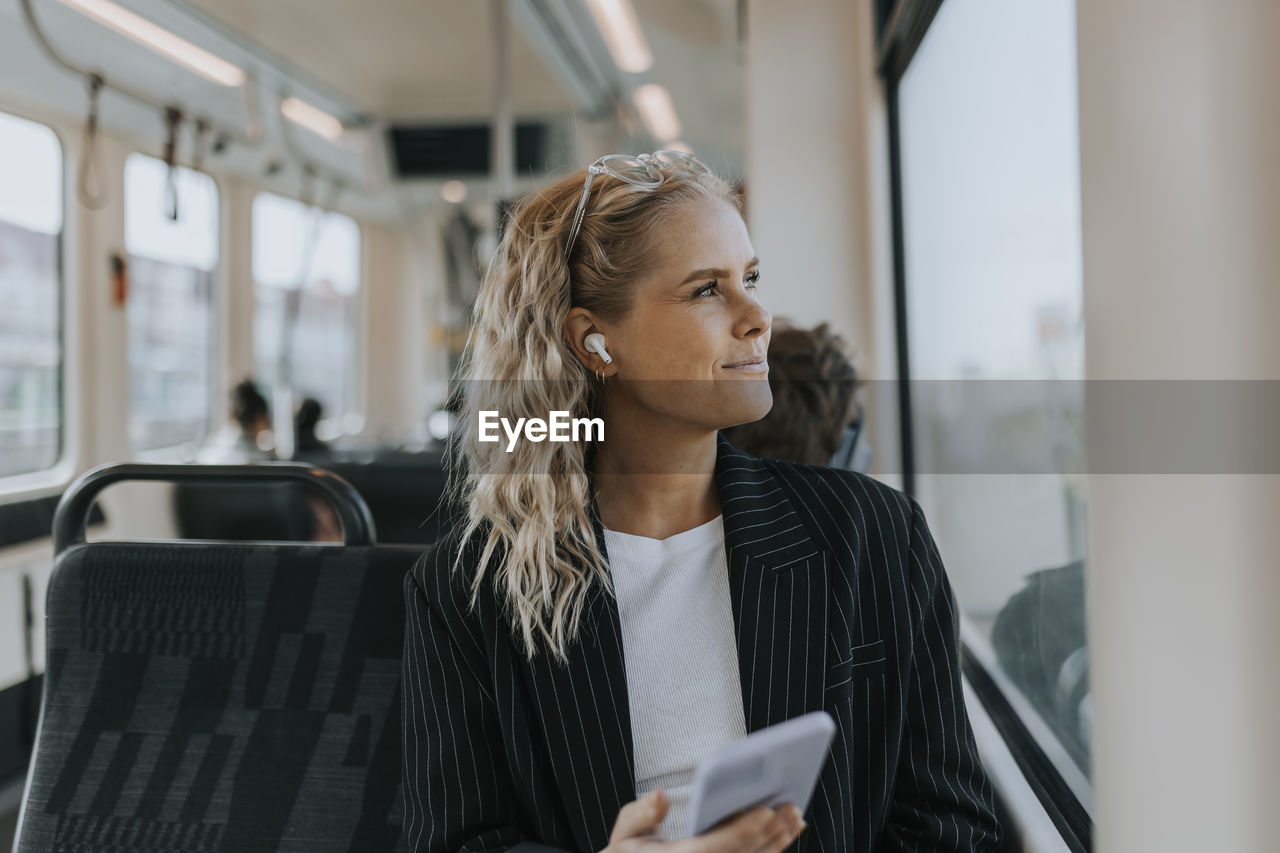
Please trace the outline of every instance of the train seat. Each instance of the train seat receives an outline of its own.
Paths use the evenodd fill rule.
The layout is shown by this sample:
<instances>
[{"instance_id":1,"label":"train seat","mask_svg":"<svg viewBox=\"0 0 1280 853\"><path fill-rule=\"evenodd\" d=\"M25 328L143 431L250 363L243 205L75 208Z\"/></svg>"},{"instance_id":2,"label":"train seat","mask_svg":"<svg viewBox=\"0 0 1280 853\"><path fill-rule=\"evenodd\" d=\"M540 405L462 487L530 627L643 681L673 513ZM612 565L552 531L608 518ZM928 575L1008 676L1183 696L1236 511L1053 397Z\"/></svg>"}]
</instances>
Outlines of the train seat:
<instances>
[{"instance_id":1,"label":"train seat","mask_svg":"<svg viewBox=\"0 0 1280 853\"><path fill-rule=\"evenodd\" d=\"M347 540L341 545L181 542L84 542L73 521L86 510L84 493L104 484L80 482L67 493L55 525L56 564L47 595L48 653L41 720L19 824L15 851L221 851L296 850L311 853L400 850L400 664L403 636L402 581L421 548L375 545L366 507L346 484L336 508ZM135 479L136 470L175 466L115 466L114 479Z\"/></svg>"},{"instance_id":2,"label":"train seat","mask_svg":"<svg viewBox=\"0 0 1280 853\"><path fill-rule=\"evenodd\" d=\"M228 483L182 482L175 487L173 495L175 515L179 536L184 539L202 539L248 541L305 541L311 539L314 527L303 487L290 483Z\"/></svg>"},{"instance_id":3,"label":"train seat","mask_svg":"<svg viewBox=\"0 0 1280 853\"><path fill-rule=\"evenodd\" d=\"M390 543L431 544L444 535L457 511L445 501L446 473L443 458L438 452L381 454L367 461L345 460L338 458L315 461L318 465L339 475L351 483L366 501L376 522L381 540Z\"/></svg>"}]
</instances>

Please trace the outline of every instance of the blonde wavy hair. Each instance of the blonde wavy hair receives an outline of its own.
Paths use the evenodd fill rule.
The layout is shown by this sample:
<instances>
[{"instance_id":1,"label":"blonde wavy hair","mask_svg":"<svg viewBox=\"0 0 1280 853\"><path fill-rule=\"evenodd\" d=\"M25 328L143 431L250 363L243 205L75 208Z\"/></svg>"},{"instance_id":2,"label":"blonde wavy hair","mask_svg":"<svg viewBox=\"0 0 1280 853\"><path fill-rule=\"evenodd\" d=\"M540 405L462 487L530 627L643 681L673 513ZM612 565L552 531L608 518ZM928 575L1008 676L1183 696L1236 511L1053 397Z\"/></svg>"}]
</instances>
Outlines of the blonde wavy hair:
<instances>
[{"instance_id":1,"label":"blonde wavy hair","mask_svg":"<svg viewBox=\"0 0 1280 853\"><path fill-rule=\"evenodd\" d=\"M472 330L459 372L464 390L462 425L456 440L463 468L450 479L453 497L467 509L454 569L476 536L480 540L480 558L471 585L473 607L488 576L510 613L514 636L531 660L543 642L562 661L577 636L583 610L593 593L613 594L605 555L596 535L597 523L589 470L589 446L575 442L519 442L509 454L504 443L478 442L478 412L495 409L504 417L545 417L551 411L568 411L573 418L602 416L603 388L592 372L580 362L564 338L563 326L571 307L583 307L609 320L623 316L631 308L631 283L648 271L660 247L661 226L677 206L699 199L721 200L742 211L737 197L728 184L712 173L695 175L663 164L664 183L654 189L639 188L609 175L596 176L571 258L563 254L587 173L582 170L526 197L514 207L477 299Z\"/></svg>"}]
</instances>

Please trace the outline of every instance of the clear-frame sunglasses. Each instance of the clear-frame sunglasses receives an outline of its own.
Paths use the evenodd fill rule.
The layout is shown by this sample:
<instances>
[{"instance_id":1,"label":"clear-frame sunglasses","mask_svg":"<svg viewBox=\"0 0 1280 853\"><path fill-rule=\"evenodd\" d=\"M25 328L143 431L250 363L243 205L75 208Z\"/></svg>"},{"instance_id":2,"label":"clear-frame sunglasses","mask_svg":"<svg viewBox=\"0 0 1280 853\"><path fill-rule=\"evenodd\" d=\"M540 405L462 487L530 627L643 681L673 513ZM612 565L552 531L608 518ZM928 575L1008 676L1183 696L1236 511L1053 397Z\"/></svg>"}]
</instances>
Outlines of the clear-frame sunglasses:
<instances>
[{"instance_id":1,"label":"clear-frame sunglasses","mask_svg":"<svg viewBox=\"0 0 1280 853\"><path fill-rule=\"evenodd\" d=\"M694 175L710 174L710 169L692 155L682 151L671 149L661 149L650 154L631 155L621 154L604 155L588 167L583 189L574 217L565 251L566 260L570 257L584 218L592 184L597 175L609 175L632 185L645 189L655 189L663 184L666 178L663 167L673 168Z\"/></svg>"}]
</instances>

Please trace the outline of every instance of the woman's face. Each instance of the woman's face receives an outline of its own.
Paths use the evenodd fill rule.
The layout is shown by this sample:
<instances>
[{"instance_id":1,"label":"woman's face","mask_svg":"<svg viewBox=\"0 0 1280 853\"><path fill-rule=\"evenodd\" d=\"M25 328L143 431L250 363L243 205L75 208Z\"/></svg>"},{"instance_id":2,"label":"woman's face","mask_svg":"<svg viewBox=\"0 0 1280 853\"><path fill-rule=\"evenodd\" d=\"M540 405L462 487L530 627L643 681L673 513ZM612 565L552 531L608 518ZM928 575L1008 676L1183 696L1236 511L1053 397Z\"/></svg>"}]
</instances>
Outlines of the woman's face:
<instances>
[{"instance_id":1,"label":"woman's face","mask_svg":"<svg viewBox=\"0 0 1280 853\"><path fill-rule=\"evenodd\" d=\"M647 410L700 430L713 430L757 420L771 408L767 355L772 318L757 299L758 262L744 223L737 211L720 200L698 199L676 208L663 227L656 262L648 274L632 284L631 310L617 321L600 323L618 371L607 387L610 408Z\"/></svg>"}]
</instances>

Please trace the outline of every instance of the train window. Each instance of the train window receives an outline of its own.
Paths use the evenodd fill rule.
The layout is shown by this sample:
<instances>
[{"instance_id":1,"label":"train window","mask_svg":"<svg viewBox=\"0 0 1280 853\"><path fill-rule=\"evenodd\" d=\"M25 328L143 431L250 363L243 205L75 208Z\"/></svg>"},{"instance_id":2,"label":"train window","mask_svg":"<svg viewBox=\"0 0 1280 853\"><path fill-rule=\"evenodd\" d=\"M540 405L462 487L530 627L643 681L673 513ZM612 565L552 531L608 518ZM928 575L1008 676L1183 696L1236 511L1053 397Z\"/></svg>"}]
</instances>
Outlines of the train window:
<instances>
[{"instance_id":1,"label":"train window","mask_svg":"<svg viewBox=\"0 0 1280 853\"><path fill-rule=\"evenodd\" d=\"M321 403L325 417L319 425L322 439L358 431L362 424L357 388L357 297L360 281L360 227L349 217L268 193L259 193L253 202L252 264L255 287L254 351L257 377L266 388L274 388L283 382L297 398L313 397Z\"/></svg>"},{"instance_id":2,"label":"train window","mask_svg":"<svg viewBox=\"0 0 1280 853\"><path fill-rule=\"evenodd\" d=\"M969 621L974 624L1008 692L1021 694L1015 706L1035 721L1035 731L1049 732L1065 778L1087 778L1091 714L1084 616L1085 498L1083 487L1083 369L1082 272L1074 0L944 2L897 86L904 275L915 485Z\"/></svg>"},{"instance_id":3,"label":"train window","mask_svg":"<svg viewBox=\"0 0 1280 853\"><path fill-rule=\"evenodd\" d=\"M210 176L178 166L173 172L159 159L136 153L126 159L124 179L125 243L129 266L128 318L130 382L129 444L134 452L182 446L192 448L208 433L213 392L214 346L213 274L218 262L218 192Z\"/></svg>"},{"instance_id":4,"label":"train window","mask_svg":"<svg viewBox=\"0 0 1280 853\"><path fill-rule=\"evenodd\" d=\"M0 477L52 469L60 456L62 437L61 375L62 355L60 238L63 219L63 160L60 144L50 128L0 112L0 238L0 349Z\"/></svg>"}]
</instances>

